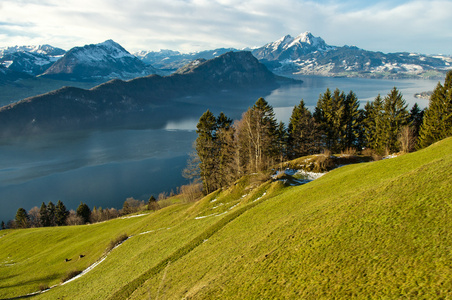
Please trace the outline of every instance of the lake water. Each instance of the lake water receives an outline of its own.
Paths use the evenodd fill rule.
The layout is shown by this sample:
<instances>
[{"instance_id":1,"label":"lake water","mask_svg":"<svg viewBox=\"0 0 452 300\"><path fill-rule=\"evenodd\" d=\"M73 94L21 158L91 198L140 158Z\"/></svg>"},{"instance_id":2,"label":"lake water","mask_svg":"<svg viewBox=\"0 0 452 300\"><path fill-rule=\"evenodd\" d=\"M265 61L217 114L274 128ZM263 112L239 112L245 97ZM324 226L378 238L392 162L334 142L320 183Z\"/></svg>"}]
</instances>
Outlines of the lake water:
<instances>
[{"instance_id":1,"label":"lake water","mask_svg":"<svg viewBox=\"0 0 452 300\"><path fill-rule=\"evenodd\" d=\"M41 203L63 201L68 209L76 209L82 200L91 207L96 206L121 208L126 198L131 197L145 201L152 195L157 197L160 192L170 192L186 182L181 174L196 136L195 127L200 115L192 115L180 120L169 120L164 129L128 129L109 131L95 131L32 137L0 141L0 222L13 219L18 208L22 207L28 210L35 206L40 207ZM287 123L293 108L302 98L312 112L320 94L325 92L326 88L344 90L347 94L351 89L356 93L362 104L373 99L380 93L383 98L395 86L401 91L410 108L416 101L422 109L428 105L428 101L414 98L414 93L433 90L439 80L385 80L313 77L302 76L303 84L299 86L286 86L273 91L267 95L262 95L274 108L277 118ZM223 110L230 117L237 119L246 108L253 105L257 98L233 95L228 102L226 93L217 104L211 99L193 99L199 106L199 113L208 108L216 114Z\"/></svg>"}]
</instances>

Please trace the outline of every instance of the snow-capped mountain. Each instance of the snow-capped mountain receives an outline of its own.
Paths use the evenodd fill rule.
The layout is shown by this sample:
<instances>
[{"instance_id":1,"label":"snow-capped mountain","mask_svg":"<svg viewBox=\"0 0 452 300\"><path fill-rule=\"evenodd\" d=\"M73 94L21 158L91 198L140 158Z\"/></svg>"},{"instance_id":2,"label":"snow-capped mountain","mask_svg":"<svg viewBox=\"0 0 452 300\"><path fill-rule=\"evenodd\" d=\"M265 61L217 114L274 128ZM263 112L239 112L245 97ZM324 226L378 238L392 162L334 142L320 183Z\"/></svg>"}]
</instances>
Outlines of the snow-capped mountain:
<instances>
[{"instance_id":1,"label":"snow-capped mountain","mask_svg":"<svg viewBox=\"0 0 452 300\"><path fill-rule=\"evenodd\" d=\"M452 69L452 57L439 55L432 56L412 53L384 53L364 50L353 46L335 46L329 45L320 37L316 37L309 32L305 32L295 37L287 35L275 41L249 51L272 71L278 74L287 75L293 74L331 76L368 77L374 78L395 77L401 78L405 77L422 78L434 77L439 78L443 77L448 70ZM146 63L150 63L158 68L172 71L198 58L210 59L228 51L239 51L235 49L229 48L185 54L170 50L163 50L159 52L143 52L135 54Z\"/></svg>"},{"instance_id":2,"label":"snow-capped mountain","mask_svg":"<svg viewBox=\"0 0 452 300\"><path fill-rule=\"evenodd\" d=\"M65 50L47 45L41 45L37 46L17 46L0 48L0 64L12 71L35 76L42 73L50 67L55 62L65 54Z\"/></svg>"},{"instance_id":3,"label":"snow-capped mountain","mask_svg":"<svg viewBox=\"0 0 452 300\"><path fill-rule=\"evenodd\" d=\"M43 76L54 78L69 80L94 80L114 78L128 79L157 73L157 70L150 66L145 64L139 59L127 51L120 45L112 40L108 40L102 43L87 45L83 47L75 47L70 50L60 59L48 69L44 72Z\"/></svg>"},{"instance_id":4,"label":"snow-capped mountain","mask_svg":"<svg viewBox=\"0 0 452 300\"><path fill-rule=\"evenodd\" d=\"M231 51L235 52L239 50L232 48L220 48L213 50L209 50L197 52L187 53L181 53L177 51L169 50L161 50L157 52L151 51L141 51L133 54L142 60L145 64L149 64L157 68L171 72L176 70L197 59L205 59L207 60L212 59Z\"/></svg>"},{"instance_id":5,"label":"snow-capped mountain","mask_svg":"<svg viewBox=\"0 0 452 300\"><path fill-rule=\"evenodd\" d=\"M60 56L64 55L66 51L62 49L54 47L50 45L44 44L46 45L36 45L20 46L0 47L0 56L17 52L24 52L40 54L48 56Z\"/></svg>"},{"instance_id":6,"label":"snow-capped mountain","mask_svg":"<svg viewBox=\"0 0 452 300\"><path fill-rule=\"evenodd\" d=\"M280 74L291 74L335 76L372 77L412 77L441 76L448 70L452 69L452 58L445 56L432 56L409 53L387 53L368 51L352 46L346 46L340 47L327 45L322 38L313 36L310 32L305 32L294 38L289 35L285 36L278 40L253 50L252 53L271 70Z\"/></svg>"},{"instance_id":7,"label":"snow-capped mountain","mask_svg":"<svg viewBox=\"0 0 452 300\"><path fill-rule=\"evenodd\" d=\"M325 51L334 49L335 47L328 46L322 38L313 36L310 32L305 32L294 38L289 35L287 35L276 41L265 45L252 51L253 55L260 60L266 60L270 61L277 60L279 61L284 60L297 60L300 56L317 51Z\"/></svg>"}]
</instances>

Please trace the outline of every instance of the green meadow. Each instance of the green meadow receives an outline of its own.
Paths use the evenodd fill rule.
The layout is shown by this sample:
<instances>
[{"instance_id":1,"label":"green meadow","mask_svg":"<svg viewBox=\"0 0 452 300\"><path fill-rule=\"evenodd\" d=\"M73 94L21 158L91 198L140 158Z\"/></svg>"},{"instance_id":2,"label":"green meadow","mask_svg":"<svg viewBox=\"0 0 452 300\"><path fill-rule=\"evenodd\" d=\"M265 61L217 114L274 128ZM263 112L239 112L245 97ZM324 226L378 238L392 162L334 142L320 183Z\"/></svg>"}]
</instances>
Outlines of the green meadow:
<instances>
[{"instance_id":1,"label":"green meadow","mask_svg":"<svg viewBox=\"0 0 452 300\"><path fill-rule=\"evenodd\" d=\"M280 181L264 180L258 175L244 177L227 189L219 190L194 203L185 203L174 197L172 205L157 211L91 225L0 231L0 298L11 298L54 287L33 297L39 299L283 299L348 299L352 298L385 299L403 298L452 299L452 137L420 151L381 161L359 163L338 168L311 182L300 186L288 186ZM84 275L64 284L60 284L70 272L81 271L100 261L98 265ZM109 244L123 233L130 237L110 252Z\"/></svg>"}]
</instances>

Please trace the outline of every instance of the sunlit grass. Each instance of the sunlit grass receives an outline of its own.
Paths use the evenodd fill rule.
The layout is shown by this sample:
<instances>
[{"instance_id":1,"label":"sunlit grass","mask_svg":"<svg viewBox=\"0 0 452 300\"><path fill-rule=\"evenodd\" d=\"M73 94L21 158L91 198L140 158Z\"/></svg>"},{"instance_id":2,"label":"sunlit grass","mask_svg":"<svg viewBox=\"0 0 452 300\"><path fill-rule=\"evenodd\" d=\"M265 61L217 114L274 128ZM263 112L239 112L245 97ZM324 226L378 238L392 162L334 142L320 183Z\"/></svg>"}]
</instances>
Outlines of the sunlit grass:
<instances>
[{"instance_id":1,"label":"sunlit grass","mask_svg":"<svg viewBox=\"0 0 452 300\"><path fill-rule=\"evenodd\" d=\"M18 296L60 283L63 277L73 270L83 270L103 256L110 242L125 232L130 237L112 251L102 263L82 277L61 286L56 287L36 297L46 299L155 299L201 298L205 299L340 298L446 298L452 294L452 221L452 182L450 174L452 167L452 138L421 151L388 160L343 166L308 184L295 187L286 187L280 182L260 181L257 175L244 177L229 188L215 192L195 203L182 203L176 199L170 201L174 204L146 216L115 220L88 226L10 230L0 238L0 298ZM65 263L64 258L73 259ZM79 259L79 254L87 255Z\"/></svg>"}]
</instances>

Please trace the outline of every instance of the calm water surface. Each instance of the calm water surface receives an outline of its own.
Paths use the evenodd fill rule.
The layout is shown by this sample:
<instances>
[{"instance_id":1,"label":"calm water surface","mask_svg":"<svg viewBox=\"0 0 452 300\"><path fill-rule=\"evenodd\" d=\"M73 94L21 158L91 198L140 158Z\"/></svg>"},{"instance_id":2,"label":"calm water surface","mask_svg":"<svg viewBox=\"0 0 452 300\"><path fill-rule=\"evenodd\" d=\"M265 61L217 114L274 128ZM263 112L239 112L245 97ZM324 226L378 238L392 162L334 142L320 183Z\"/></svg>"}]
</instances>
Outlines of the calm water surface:
<instances>
[{"instance_id":1,"label":"calm water surface","mask_svg":"<svg viewBox=\"0 0 452 300\"><path fill-rule=\"evenodd\" d=\"M82 200L91 207L95 206L120 208L127 197L145 200L152 195L156 196L161 192L168 192L185 183L181 173L196 136L195 129L199 115L194 115L182 120L170 120L164 129L96 131L34 137L0 141L0 221L13 219L18 208L22 207L28 210L43 203L63 201L69 209L76 209ZM344 90L347 94L351 89L356 93L362 104L373 99L380 93L383 98L395 86L401 91L410 108L416 101L422 108L428 106L428 101L414 98L414 93L432 90L438 82L434 80L382 80L314 77L301 76L304 85L283 87L263 96L274 107L277 118L287 124L293 108L302 98L312 112L320 94L325 92L326 88ZM238 118L247 107L252 106L257 99L245 96L239 99L235 96L228 101L215 102L210 99L195 99L204 110L208 108L216 114L223 110L231 118Z\"/></svg>"}]
</instances>

